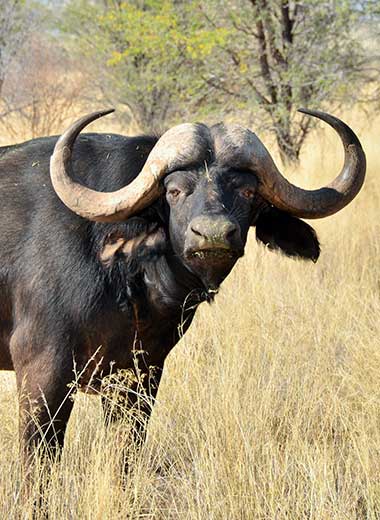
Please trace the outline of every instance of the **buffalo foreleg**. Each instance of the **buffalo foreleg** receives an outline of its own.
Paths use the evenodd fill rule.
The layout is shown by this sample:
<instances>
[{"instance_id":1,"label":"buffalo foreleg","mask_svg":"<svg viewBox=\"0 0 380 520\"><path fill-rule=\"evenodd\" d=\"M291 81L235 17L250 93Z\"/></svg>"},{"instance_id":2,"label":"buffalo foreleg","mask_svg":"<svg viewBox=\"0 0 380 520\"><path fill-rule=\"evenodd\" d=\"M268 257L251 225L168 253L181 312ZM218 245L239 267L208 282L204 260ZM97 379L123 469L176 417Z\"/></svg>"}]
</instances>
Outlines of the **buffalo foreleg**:
<instances>
[{"instance_id":1,"label":"buffalo foreleg","mask_svg":"<svg viewBox=\"0 0 380 520\"><path fill-rule=\"evenodd\" d=\"M25 463L29 467L35 448L42 448L50 455L58 454L63 444L66 427L73 405L69 384L73 379L73 363L71 351L50 340L44 341L41 336L36 341L26 328L21 325L15 329L10 342L12 357L16 373L16 378L19 396L20 410L20 418L19 425L21 446Z\"/></svg>"}]
</instances>

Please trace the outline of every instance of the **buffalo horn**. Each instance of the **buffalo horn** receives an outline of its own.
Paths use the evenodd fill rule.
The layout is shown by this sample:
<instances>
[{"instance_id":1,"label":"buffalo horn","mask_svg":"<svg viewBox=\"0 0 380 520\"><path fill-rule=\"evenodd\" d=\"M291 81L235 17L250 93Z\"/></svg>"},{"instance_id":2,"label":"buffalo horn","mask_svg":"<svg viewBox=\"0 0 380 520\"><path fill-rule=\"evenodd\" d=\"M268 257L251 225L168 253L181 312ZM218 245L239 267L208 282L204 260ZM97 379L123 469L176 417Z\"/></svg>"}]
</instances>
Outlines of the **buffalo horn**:
<instances>
[{"instance_id":1,"label":"buffalo horn","mask_svg":"<svg viewBox=\"0 0 380 520\"><path fill-rule=\"evenodd\" d=\"M324 112L300 109L300 112L319 118L329 124L339 135L343 145L345 156L343 168L337 177L327 186L314 190L306 190L292 184L281 174L267 150L253 132L238 126L227 127L228 138L235 151L236 163L253 171L259 180L259 192L266 200L278 208L298 217L311 219L327 217L339 211L352 201L361 189L365 178L366 164L365 154L355 133L341 120Z\"/></svg>"},{"instance_id":2,"label":"buffalo horn","mask_svg":"<svg viewBox=\"0 0 380 520\"><path fill-rule=\"evenodd\" d=\"M92 113L83 117L71 125L62 135L56 143L50 164L50 170L51 180L55 191L64 204L75 213L89 220L105 222L111 222L123 220L140 211L157 199L161 192L160 179L169 171L186 167L191 163L203 161L209 147L209 131L206 126L199 124L181 124L170 129L160 138L150 153L139 175L128 185L114 192L98 192L74 181L74 175L72 163L72 153L74 142L81 131L90 123L101 117L115 111L111 109Z\"/></svg>"}]
</instances>

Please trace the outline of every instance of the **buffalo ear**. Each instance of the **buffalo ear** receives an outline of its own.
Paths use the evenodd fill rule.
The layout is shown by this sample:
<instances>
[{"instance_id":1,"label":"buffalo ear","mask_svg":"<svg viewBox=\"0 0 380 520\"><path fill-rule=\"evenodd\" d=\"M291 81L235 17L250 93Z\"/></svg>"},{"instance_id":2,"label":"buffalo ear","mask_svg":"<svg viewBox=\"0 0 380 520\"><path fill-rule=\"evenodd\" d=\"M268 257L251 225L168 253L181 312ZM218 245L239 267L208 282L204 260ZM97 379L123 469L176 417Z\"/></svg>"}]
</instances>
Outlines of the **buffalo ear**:
<instances>
[{"instance_id":1,"label":"buffalo ear","mask_svg":"<svg viewBox=\"0 0 380 520\"><path fill-rule=\"evenodd\" d=\"M320 248L318 239L316 233L313 228L303 221L273 207L266 209L260 214L256 223L256 236L257 240L263 242L270 250L279 250L288 256L297 257L315 262L317 261L320 253Z\"/></svg>"}]
</instances>

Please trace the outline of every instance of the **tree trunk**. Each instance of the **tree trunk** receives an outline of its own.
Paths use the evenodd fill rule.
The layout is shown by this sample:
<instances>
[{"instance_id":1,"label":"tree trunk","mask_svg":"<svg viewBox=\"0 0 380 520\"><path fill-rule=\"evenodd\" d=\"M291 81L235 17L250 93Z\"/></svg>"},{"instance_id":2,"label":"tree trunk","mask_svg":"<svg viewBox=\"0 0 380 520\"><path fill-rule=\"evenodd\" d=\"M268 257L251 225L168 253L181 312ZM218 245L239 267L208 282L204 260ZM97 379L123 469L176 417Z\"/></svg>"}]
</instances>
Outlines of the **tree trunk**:
<instances>
[{"instance_id":1,"label":"tree trunk","mask_svg":"<svg viewBox=\"0 0 380 520\"><path fill-rule=\"evenodd\" d=\"M2 90L5 77L5 67L3 61L3 57L4 59L3 53L4 51L2 46L2 42L0 42L0 100L2 96Z\"/></svg>"},{"instance_id":2,"label":"tree trunk","mask_svg":"<svg viewBox=\"0 0 380 520\"><path fill-rule=\"evenodd\" d=\"M276 139L278 146L282 163L286 166L291 165L297 165L299 162L299 158L301 146L302 143L293 138L288 128L283 128L280 126L276 126Z\"/></svg>"}]
</instances>

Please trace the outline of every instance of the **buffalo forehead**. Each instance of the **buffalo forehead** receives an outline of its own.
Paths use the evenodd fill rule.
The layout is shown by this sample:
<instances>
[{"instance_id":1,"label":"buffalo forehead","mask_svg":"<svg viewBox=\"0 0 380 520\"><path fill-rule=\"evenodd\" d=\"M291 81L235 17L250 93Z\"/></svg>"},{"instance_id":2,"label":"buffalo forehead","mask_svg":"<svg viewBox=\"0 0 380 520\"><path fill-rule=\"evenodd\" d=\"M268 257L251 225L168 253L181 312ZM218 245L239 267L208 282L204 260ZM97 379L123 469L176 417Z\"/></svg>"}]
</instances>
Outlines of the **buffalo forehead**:
<instances>
[{"instance_id":1,"label":"buffalo forehead","mask_svg":"<svg viewBox=\"0 0 380 520\"><path fill-rule=\"evenodd\" d=\"M215 160L219 164L223 166L238 167L251 167L255 163L258 168L267 162L269 154L268 151L257 135L246 128L239 125L228 125L220 123L211 127L211 134L213 138L213 144Z\"/></svg>"}]
</instances>

